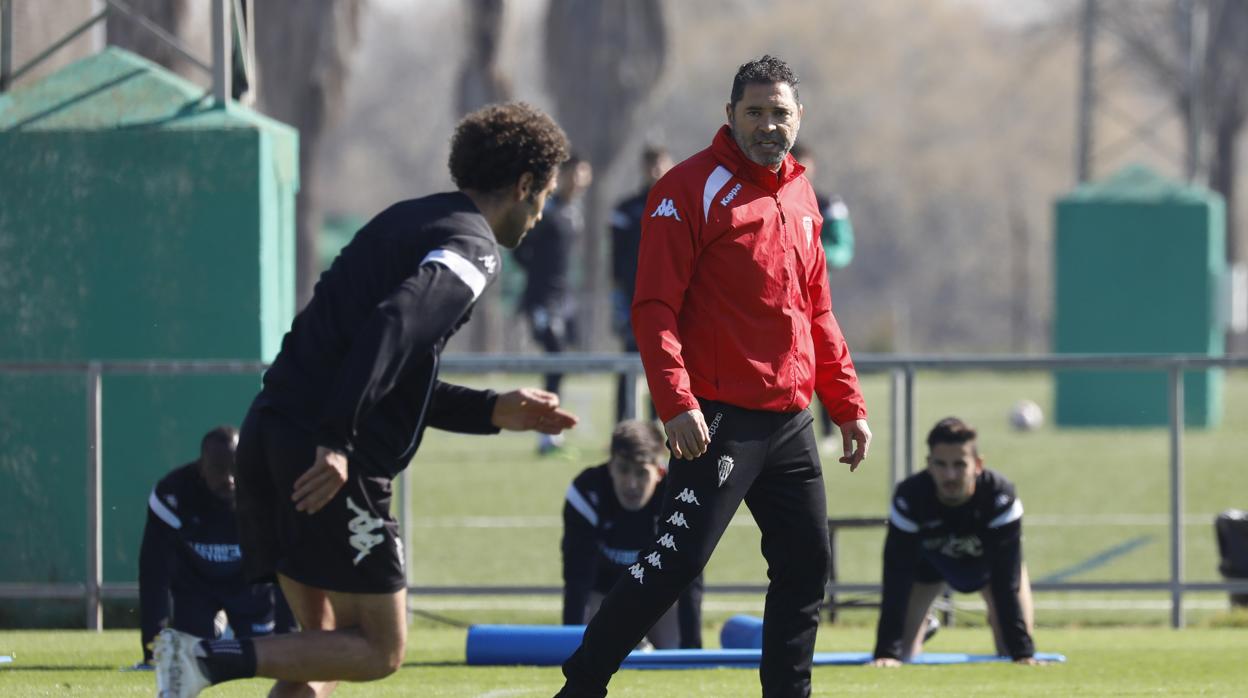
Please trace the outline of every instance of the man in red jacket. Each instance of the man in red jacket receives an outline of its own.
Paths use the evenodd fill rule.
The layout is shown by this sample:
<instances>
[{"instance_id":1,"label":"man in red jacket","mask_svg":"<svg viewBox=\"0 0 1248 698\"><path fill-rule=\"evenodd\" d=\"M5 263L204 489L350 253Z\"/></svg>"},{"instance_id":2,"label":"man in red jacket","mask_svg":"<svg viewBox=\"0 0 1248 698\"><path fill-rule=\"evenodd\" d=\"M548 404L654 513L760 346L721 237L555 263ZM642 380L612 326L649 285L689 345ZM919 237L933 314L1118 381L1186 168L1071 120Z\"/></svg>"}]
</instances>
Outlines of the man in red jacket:
<instances>
[{"instance_id":1,"label":"man in red jacket","mask_svg":"<svg viewBox=\"0 0 1248 698\"><path fill-rule=\"evenodd\" d=\"M734 79L727 119L709 147L674 168L650 190L631 319L654 402L665 427L673 456L657 538L609 594L588 627L582 645L563 667L567 681L559 696L605 696L608 680L646 631L700 572L743 499L760 527L769 576L760 677L764 697L809 696L812 655L829 560L824 484L808 405L816 392L842 430L845 462L852 472L867 455L871 434L852 359L831 308L820 230L823 221L812 187L791 155L802 115L794 72L782 60L766 56L741 66Z\"/></svg>"}]
</instances>

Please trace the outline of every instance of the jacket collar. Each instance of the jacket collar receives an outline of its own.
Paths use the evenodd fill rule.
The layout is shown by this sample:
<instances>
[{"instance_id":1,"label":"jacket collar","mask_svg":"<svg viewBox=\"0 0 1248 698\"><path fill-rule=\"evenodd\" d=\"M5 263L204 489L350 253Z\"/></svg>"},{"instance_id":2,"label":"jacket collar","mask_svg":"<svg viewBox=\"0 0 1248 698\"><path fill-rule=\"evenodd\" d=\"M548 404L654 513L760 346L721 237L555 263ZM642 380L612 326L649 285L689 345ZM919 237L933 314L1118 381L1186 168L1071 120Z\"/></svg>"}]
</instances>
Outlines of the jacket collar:
<instances>
[{"instance_id":1,"label":"jacket collar","mask_svg":"<svg viewBox=\"0 0 1248 698\"><path fill-rule=\"evenodd\" d=\"M786 155L779 171L775 172L750 160L741 150L732 135L730 125L724 125L716 134L711 145L711 151L716 160L735 176L746 180L770 193L774 194L782 187L803 174L806 169L794 159L791 154Z\"/></svg>"}]
</instances>

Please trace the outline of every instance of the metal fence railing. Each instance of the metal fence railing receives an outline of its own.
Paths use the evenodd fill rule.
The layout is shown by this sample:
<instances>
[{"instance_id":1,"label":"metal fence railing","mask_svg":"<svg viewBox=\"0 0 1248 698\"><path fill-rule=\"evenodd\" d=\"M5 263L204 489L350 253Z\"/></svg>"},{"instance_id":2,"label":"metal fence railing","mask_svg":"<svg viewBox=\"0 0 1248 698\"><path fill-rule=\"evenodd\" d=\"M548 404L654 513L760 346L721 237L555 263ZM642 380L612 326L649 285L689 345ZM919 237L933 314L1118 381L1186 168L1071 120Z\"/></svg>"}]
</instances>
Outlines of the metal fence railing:
<instances>
[{"instance_id":1,"label":"metal fence railing","mask_svg":"<svg viewBox=\"0 0 1248 698\"><path fill-rule=\"evenodd\" d=\"M914 472L916 373L921 370L944 371L1028 371L1063 369L1148 370L1165 371L1169 377L1169 579L1137 582L1056 582L1032 584L1035 591L1167 591L1170 596L1172 628L1184 626L1183 597L1185 593L1215 591L1248 593L1248 581L1188 582L1184 579L1183 502L1183 446L1184 418L1183 371L1248 367L1248 356L1214 357L1199 355L1105 355L977 356L861 355L855 361L860 373L888 373L890 377L890 484ZM102 376L106 374L133 375L205 375L256 374L267 368L265 363L250 361L167 361L0 362L0 375L25 374L75 374L83 376L86 390L85 427L88 437L86 464L86 579L81 583L0 583L0 598L84 598L87 629L102 629L101 599L105 597L133 597L137 588L135 584L105 584L102 579L101 490L102 438L101 430ZM441 365L445 373L621 373L633 389L627 391L626 411L636 415L642 367L636 354L569 354L532 356L524 355L466 354L444 356ZM559 590L545 587L456 587L410 587L411 591L424 594L494 594L547 593ZM831 592L876 592L878 584L834 583ZM401 521L406 535L413 517L408 497L403 496ZM710 586L712 592L756 591L762 587L747 585Z\"/></svg>"}]
</instances>

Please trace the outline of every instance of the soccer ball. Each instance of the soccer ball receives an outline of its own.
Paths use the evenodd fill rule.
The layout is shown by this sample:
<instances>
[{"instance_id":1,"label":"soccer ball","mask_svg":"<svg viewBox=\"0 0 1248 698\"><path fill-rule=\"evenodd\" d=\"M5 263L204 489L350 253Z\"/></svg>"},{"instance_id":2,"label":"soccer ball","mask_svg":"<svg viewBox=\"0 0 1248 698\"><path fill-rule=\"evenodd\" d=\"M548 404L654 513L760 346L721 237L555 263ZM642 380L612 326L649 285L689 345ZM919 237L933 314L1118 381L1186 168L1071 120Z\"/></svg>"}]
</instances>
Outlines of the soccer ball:
<instances>
[{"instance_id":1,"label":"soccer ball","mask_svg":"<svg viewBox=\"0 0 1248 698\"><path fill-rule=\"evenodd\" d=\"M1021 400L1014 404L1009 413L1009 422L1011 427L1018 431L1034 431L1042 426L1044 419L1043 413L1039 405L1030 400Z\"/></svg>"}]
</instances>

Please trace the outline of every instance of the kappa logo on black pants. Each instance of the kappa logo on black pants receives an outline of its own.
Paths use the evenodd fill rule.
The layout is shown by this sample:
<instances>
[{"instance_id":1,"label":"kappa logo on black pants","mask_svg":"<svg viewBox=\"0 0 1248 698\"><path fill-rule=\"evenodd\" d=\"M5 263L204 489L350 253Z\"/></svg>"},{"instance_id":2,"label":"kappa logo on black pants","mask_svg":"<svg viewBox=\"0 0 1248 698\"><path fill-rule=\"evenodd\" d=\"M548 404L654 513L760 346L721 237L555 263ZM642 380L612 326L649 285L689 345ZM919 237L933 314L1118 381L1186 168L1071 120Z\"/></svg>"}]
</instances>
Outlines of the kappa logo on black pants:
<instances>
[{"instance_id":1,"label":"kappa logo on black pants","mask_svg":"<svg viewBox=\"0 0 1248 698\"><path fill-rule=\"evenodd\" d=\"M348 528L352 535L348 538L350 545L358 551L352 563L356 565L371 552L372 548L384 541L384 535L372 532L384 526L385 521L381 518L368 516L368 512L356 505L348 496L345 504L357 515L348 522Z\"/></svg>"}]
</instances>

